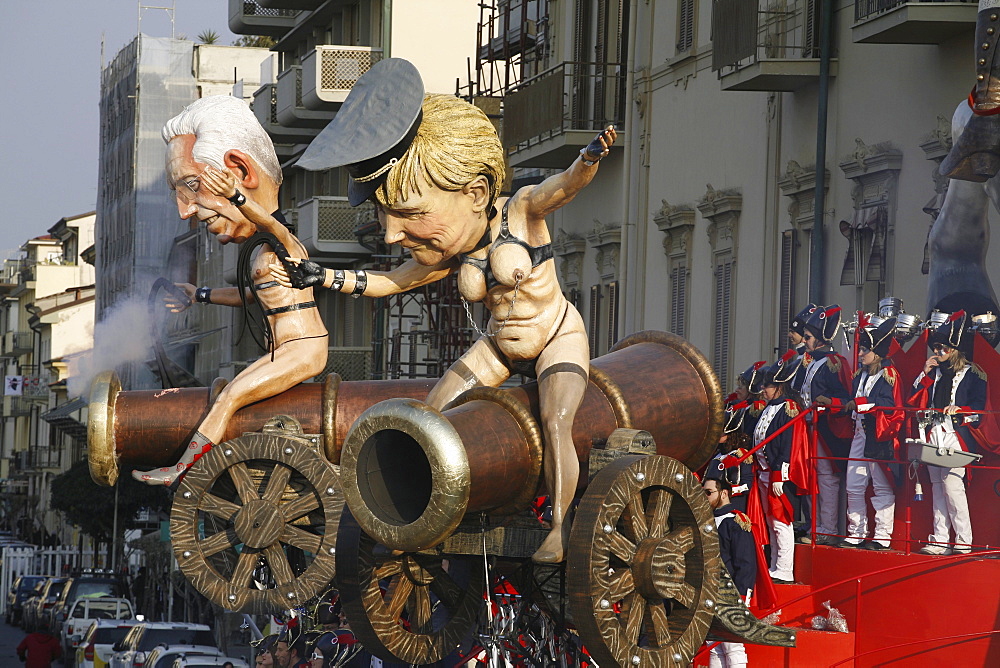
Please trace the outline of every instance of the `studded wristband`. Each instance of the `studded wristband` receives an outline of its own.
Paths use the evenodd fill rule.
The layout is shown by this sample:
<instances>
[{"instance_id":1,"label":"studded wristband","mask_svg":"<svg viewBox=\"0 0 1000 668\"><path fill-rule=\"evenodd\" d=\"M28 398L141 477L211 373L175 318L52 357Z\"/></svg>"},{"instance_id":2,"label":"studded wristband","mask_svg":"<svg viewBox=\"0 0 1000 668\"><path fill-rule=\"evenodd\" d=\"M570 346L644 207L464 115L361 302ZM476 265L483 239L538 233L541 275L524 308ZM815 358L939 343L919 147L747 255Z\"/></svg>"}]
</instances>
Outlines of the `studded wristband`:
<instances>
[{"instance_id":1,"label":"studded wristband","mask_svg":"<svg viewBox=\"0 0 1000 668\"><path fill-rule=\"evenodd\" d=\"M332 282L328 287L332 290L339 292L342 290L345 278L345 272L341 269L333 269L333 278Z\"/></svg>"},{"instance_id":2,"label":"studded wristband","mask_svg":"<svg viewBox=\"0 0 1000 668\"><path fill-rule=\"evenodd\" d=\"M355 285L351 296L357 297L363 294L367 286L367 275L365 270L361 269L355 272Z\"/></svg>"},{"instance_id":3,"label":"studded wristband","mask_svg":"<svg viewBox=\"0 0 1000 668\"><path fill-rule=\"evenodd\" d=\"M199 303L211 303L210 298L211 292L211 288L205 287L201 287L196 289L195 294L195 301Z\"/></svg>"},{"instance_id":4,"label":"studded wristband","mask_svg":"<svg viewBox=\"0 0 1000 668\"><path fill-rule=\"evenodd\" d=\"M227 199L233 204L238 207L246 203L246 199L245 195L238 190L236 190L235 194Z\"/></svg>"}]
</instances>

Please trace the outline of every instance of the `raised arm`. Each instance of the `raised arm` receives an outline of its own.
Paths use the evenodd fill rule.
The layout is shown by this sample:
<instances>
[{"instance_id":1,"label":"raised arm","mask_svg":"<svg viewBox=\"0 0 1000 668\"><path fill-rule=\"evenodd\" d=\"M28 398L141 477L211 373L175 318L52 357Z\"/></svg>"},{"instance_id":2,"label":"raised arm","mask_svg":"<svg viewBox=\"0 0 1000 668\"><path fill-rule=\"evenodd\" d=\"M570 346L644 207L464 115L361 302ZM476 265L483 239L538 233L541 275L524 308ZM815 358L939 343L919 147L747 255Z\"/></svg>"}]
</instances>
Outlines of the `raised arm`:
<instances>
[{"instance_id":1,"label":"raised arm","mask_svg":"<svg viewBox=\"0 0 1000 668\"><path fill-rule=\"evenodd\" d=\"M309 287L320 286L349 294L364 295L370 297L382 297L407 291L442 279L452 272L457 265L454 258L438 265L424 266L411 259L391 271L344 270L324 268L308 259L289 258L288 262L296 266L297 270L291 276L286 267L278 262L269 265L273 279L283 286L304 289Z\"/></svg>"},{"instance_id":2,"label":"raised arm","mask_svg":"<svg viewBox=\"0 0 1000 668\"><path fill-rule=\"evenodd\" d=\"M299 240L282 224L267 211L254 201L242 196L238 199L239 203L233 200L239 191L236 186L236 180L233 174L208 166L201 176L202 182L215 194L230 200L248 220L256 225L259 230L272 235L291 253L303 257L308 257L306 250Z\"/></svg>"},{"instance_id":3,"label":"raised arm","mask_svg":"<svg viewBox=\"0 0 1000 668\"><path fill-rule=\"evenodd\" d=\"M599 161L607 155L617 136L614 126L608 126L604 131L597 135L566 170L550 177L536 186L528 186L519 191L524 193L519 199L523 198L524 213L529 220L542 218L570 202L578 192L588 185L596 174Z\"/></svg>"},{"instance_id":4,"label":"raised arm","mask_svg":"<svg viewBox=\"0 0 1000 668\"><path fill-rule=\"evenodd\" d=\"M235 287L215 288L197 288L189 283L174 283L178 289L177 293L166 292L162 298L164 306L169 312L176 313L184 311L194 303L206 303L236 307L243 306L239 294L239 289ZM255 298L253 291L247 288L246 293L248 303L253 302ZM179 292L183 292L187 299L180 299Z\"/></svg>"}]
</instances>

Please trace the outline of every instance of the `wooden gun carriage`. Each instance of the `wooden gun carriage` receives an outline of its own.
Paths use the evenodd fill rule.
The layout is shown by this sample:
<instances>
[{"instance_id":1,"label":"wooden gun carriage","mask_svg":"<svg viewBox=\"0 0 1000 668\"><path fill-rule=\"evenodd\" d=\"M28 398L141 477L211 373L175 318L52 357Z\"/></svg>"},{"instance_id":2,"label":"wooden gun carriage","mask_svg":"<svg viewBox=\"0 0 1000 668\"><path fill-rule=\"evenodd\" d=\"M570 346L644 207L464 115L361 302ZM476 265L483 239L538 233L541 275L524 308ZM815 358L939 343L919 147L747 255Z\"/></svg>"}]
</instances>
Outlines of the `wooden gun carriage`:
<instances>
[{"instance_id":1,"label":"wooden gun carriage","mask_svg":"<svg viewBox=\"0 0 1000 668\"><path fill-rule=\"evenodd\" d=\"M196 588L224 609L270 613L298 606L336 586L355 634L368 649L383 659L425 664L441 660L469 635L483 606L490 561L526 564L546 533L537 520L517 521L544 490L537 387L533 382L511 389L473 387L440 412L422 403L431 381L340 382L336 377L325 384L303 385L237 412L225 441L206 454L181 482L171 513L171 536L178 565ZM722 429L723 408L719 383L704 357L686 341L662 332L640 332L621 341L612 352L591 362L590 383L572 430L582 474L566 564L555 568L564 586L568 613L584 645L601 665L685 666L707 637L792 646L792 632L759 623L742 604L720 558L714 516L693 473L713 455ZM119 466L157 466L173 460L209 403L209 389L122 393L109 373L95 383L90 406L91 471L98 483L113 484Z\"/></svg>"}]
</instances>

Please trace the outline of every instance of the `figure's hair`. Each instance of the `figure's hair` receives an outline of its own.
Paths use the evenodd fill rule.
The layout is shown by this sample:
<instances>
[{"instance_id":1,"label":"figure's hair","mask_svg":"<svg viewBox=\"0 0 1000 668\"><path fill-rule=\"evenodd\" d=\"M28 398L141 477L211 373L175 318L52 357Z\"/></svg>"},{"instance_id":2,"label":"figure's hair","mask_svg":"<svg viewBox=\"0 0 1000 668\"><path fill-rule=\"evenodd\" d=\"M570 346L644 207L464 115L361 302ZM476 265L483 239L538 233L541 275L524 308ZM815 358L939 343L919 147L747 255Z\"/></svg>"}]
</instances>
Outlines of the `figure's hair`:
<instances>
[{"instance_id":1,"label":"figure's hair","mask_svg":"<svg viewBox=\"0 0 1000 668\"><path fill-rule=\"evenodd\" d=\"M732 497L732 491L733 485L724 477L721 478L712 478L716 484L716 488L720 493L724 492Z\"/></svg>"},{"instance_id":2,"label":"figure's hair","mask_svg":"<svg viewBox=\"0 0 1000 668\"><path fill-rule=\"evenodd\" d=\"M952 368L955 373L962 371L969 363L967 358L963 351L957 348L954 348L956 354L951 364Z\"/></svg>"},{"instance_id":3,"label":"figure's hair","mask_svg":"<svg viewBox=\"0 0 1000 668\"><path fill-rule=\"evenodd\" d=\"M485 176L490 184L490 207L498 197L505 175L504 152L495 128L484 112L470 103L450 95L427 94L422 105L422 122L409 149L390 170L385 181L376 191L375 196L380 204L387 207L405 199L413 192L419 192L418 175L422 174L428 182L444 190L455 191L462 189L479 175Z\"/></svg>"},{"instance_id":4,"label":"figure's hair","mask_svg":"<svg viewBox=\"0 0 1000 668\"><path fill-rule=\"evenodd\" d=\"M245 102L232 96L219 95L201 98L186 107L181 113L167 121L162 130L162 137L167 144L176 136L191 134L197 137L191 153L195 160L225 171L224 158L226 152L234 149L239 150L251 157L265 173L279 186L282 181L282 171L271 140Z\"/></svg>"}]
</instances>

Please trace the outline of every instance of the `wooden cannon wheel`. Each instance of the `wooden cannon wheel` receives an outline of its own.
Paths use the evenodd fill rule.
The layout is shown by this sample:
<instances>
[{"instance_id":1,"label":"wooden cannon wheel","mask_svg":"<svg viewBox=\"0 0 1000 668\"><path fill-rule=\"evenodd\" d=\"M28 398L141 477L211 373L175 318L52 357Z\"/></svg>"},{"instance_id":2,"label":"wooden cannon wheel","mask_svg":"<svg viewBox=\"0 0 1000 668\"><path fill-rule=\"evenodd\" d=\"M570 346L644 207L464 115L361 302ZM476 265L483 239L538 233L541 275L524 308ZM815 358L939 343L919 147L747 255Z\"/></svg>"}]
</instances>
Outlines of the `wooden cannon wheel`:
<instances>
[{"instance_id":1,"label":"wooden cannon wheel","mask_svg":"<svg viewBox=\"0 0 1000 668\"><path fill-rule=\"evenodd\" d=\"M667 456L625 456L610 463L596 475L581 500L572 526L567 571L569 606L583 643L600 665L674 667L687 666L707 635L715 610L721 563L715 519L701 487L687 468Z\"/></svg>"},{"instance_id":2,"label":"wooden cannon wheel","mask_svg":"<svg viewBox=\"0 0 1000 668\"><path fill-rule=\"evenodd\" d=\"M364 532L345 506L339 525L336 554L338 586L342 603L353 632L364 647L384 660L424 665L440 661L453 651L475 625L478 614L484 604L485 574L482 556L444 556L428 552L407 552L391 551Z\"/></svg>"},{"instance_id":3,"label":"wooden cannon wheel","mask_svg":"<svg viewBox=\"0 0 1000 668\"><path fill-rule=\"evenodd\" d=\"M214 447L192 467L180 484L171 512L171 538L176 559L185 576L199 592L226 610L247 613L271 613L304 605L308 600L327 591L335 572L335 540L343 499L334 469L306 439L269 434L247 434Z\"/></svg>"}]
</instances>

